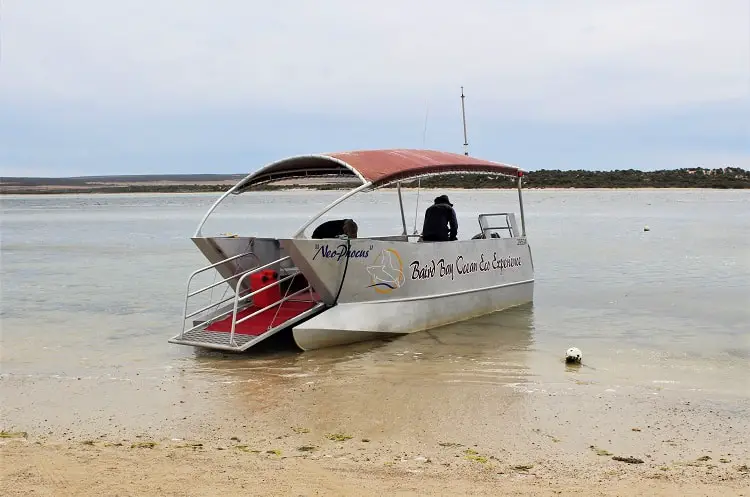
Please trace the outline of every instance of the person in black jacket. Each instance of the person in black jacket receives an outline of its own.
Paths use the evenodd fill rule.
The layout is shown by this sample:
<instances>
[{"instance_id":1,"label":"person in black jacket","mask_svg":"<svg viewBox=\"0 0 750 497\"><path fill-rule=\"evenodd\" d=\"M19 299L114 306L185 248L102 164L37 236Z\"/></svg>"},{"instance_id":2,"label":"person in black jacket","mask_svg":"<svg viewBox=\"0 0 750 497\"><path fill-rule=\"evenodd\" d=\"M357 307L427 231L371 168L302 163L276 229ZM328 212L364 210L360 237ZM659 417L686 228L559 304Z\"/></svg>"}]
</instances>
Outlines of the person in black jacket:
<instances>
[{"instance_id":1,"label":"person in black jacket","mask_svg":"<svg viewBox=\"0 0 750 497\"><path fill-rule=\"evenodd\" d=\"M331 220L323 223L317 227L313 232L311 238L315 239L334 238L344 235L348 236L350 238L357 238L358 228L357 224L351 219L341 219L339 220Z\"/></svg>"},{"instance_id":2,"label":"person in black jacket","mask_svg":"<svg viewBox=\"0 0 750 497\"><path fill-rule=\"evenodd\" d=\"M442 195L435 198L434 203L426 210L425 215L422 233L422 240L427 242L442 241L453 241L457 239L458 224L456 214L451 203L446 195Z\"/></svg>"}]
</instances>

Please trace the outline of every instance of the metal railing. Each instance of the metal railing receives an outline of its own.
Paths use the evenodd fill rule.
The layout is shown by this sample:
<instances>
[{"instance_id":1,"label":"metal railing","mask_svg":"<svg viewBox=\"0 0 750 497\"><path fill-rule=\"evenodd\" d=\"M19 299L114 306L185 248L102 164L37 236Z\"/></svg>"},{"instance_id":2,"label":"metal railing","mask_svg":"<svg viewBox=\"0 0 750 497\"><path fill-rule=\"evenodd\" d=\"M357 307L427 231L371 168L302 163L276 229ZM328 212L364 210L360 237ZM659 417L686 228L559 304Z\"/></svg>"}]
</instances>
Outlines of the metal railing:
<instances>
[{"instance_id":1,"label":"metal railing","mask_svg":"<svg viewBox=\"0 0 750 497\"><path fill-rule=\"evenodd\" d=\"M269 330L274 327L274 323L277 317L283 303L292 299L292 298L305 292L310 292L310 301L313 301L312 288L309 282L305 287L290 294L286 293L283 297L276 301L243 317L238 320L237 315L239 303L259 293L281 284L284 280L292 279L298 275L299 270L291 275L278 279L274 282L248 294L242 297L235 295L235 300L232 313L232 322L229 340L230 345L236 346L234 339L236 329L236 325L246 321L274 307L278 306L276 313L269 324ZM243 275L240 281L250 274L253 273L248 273Z\"/></svg>"},{"instance_id":2,"label":"metal railing","mask_svg":"<svg viewBox=\"0 0 750 497\"><path fill-rule=\"evenodd\" d=\"M491 231L498 230L507 231L510 237L514 237L517 230L515 224L515 218L513 213L487 213L478 215L478 220L482 234L485 238L489 235L492 235ZM488 225L489 219L494 217L504 217L505 223L504 225L493 226Z\"/></svg>"},{"instance_id":3,"label":"metal railing","mask_svg":"<svg viewBox=\"0 0 750 497\"><path fill-rule=\"evenodd\" d=\"M244 273L253 269L242 271L195 291L191 292L190 287L193 279L197 275L221 265L248 256L258 257L252 252L244 252L244 253L236 255L196 270L191 273L188 279L186 287L186 294L183 311L183 321L181 337L187 332L197 328L195 326L189 330L185 330L185 321L189 318L213 308L217 307L232 300L233 296L221 300L217 302L213 302L208 305L189 314L188 313L188 307L190 298L230 281L236 278L240 278ZM211 320L211 322L215 321L220 316L214 316ZM238 284L235 288L239 288Z\"/></svg>"},{"instance_id":4,"label":"metal railing","mask_svg":"<svg viewBox=\"0 0 750 497\"><path fill-rule=\"evenodd\" d=\"M200 327L209 325L214 322L230 314L230 311L226 311L220 314L212 316L210 319L192 327L188 330L185 330L185 321L189 318L231 301L240 293L242 279L244 275L250 274L266 268L289 258L287 257L267 264L259 267L254 267L237 273L227 278L217 281L198 290L190 292L190 285L194 277L201 273L231 261L250 255L257 258L257 255L252 252L245 252L201 268L193 272L188 278L183 316L183 323L181 336ZM188 314L188 307L190 298L237 278L240 278L235 287L234 295L212 303Z\"/></svg>"},{"instance_id":5,"label":"metal railing","mask_svg":"<svg viewBox=\"0 0 750 497\"><path fill-rule=\"evenodd\" d=\"M302 272L296 268L289 274L261 288L242 295L240 289L248 277L272 266L280 264L292 258L286 256L274 261L242 271L194 291L190 292L190 284L196 275L230 261L249 255L255 256L252 251L234 256L197 270L192 273L188 280L184 310L183 314L184 318L180 339L183 339L185 334L200 328L204 328L219 320L231 315L232 319L229 343L236 346L234 340L236 325L246 321L276 306L279 307L271 322L271 327L278 316L282 304L305 292L309 292L311 301L314 301L312 288L309 283L301 289L289 294L290 287L282 298L239 319L237 317L241 303L286 281L292 280ZM190 298L207 291L219 285L226 283L237 278L234 295L210 304L188 314L188 302ZM185 330L185 321L189 318L211 309L230 302L233 301L232 307L207 319Z\"/></svg>"}]
</instances>

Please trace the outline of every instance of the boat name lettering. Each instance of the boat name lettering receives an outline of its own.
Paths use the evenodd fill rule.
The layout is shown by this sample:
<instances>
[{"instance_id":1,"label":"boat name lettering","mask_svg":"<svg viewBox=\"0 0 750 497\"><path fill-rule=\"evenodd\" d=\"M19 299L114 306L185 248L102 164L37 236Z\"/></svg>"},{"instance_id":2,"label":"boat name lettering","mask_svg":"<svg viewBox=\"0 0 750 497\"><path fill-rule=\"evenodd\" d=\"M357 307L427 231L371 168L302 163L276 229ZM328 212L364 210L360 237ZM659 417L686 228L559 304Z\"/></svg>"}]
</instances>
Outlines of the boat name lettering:
<instances>
[{"instance_id":1,"label":"boat name lettering","mask_svg":"<svg viewBox=\"0 0 750 497\"><path fill-rule=\"evenodd\" d=\"M519 267L522 265L522 261L521 257L514 257L510 256L502 257L498 259L496 251L493 255L493 259L491 263L492 270L502 270L508 268Z\"/></svg>"},{"instance_id":2,"label":"boat name lettering","mask_svg":"<svg viewBox=\"0 0 750 497\"><path fill-rule=\"evenodd\" d=\"M332 248L327 244L315 246L315 252L312 258L313 261L319 256L325 259L336 259L337 262L342 260L344 257L360 259L360 258L368 258L373 247L372 245L367 249L357 249L351 248L347 251L347 244L340 244Z\"/></svg>"},{"instance_id":3,"label":"boat name lettering","mask_svg":"<svg viewBox=\"0 0 750 497\"><path fill-rule=\"evenodd\" d=\"M479 260L469 260L460 255L456 258L456 263L446 262L445 259L433 260L423 264L418 259L410 263L412 280L422 280L431 279L437 277L454 279L456 275L466 275L478 272L499 271L510 268L522 266L522 261L521 257L508 256L502 257L498 257L497 253L493 251L492 258L486 257L485 254L481 254Z\"/></svg>"},{"instance_id":4,"label":"boat name lettering","mask_svg":"<svg viewBox=\"0 0 750 497\"><path fill-rule=\"evenodd\" d=\"M430 279L436 276L443 278L450 277L450 279L454 279L454 264L447 262L442 258L437 261L433 260L422 266L419 261L412 261L410 265L412 269L411 278L412 280L419 279Z\"/></svg>"},{"instance_id":5,"label":"boat name lettering","mask_svg":"<svg viewBox=\"0 0 750 497\"><path fill-rule=\"evenodd\" d=\"M430 279L435 276L436 268L436 264L433 259L429 264L422 266L418 260L410 262L410 265L412 269L411 280L419 279L421 280L426 279Z\"/></svg>"}]
</instances>

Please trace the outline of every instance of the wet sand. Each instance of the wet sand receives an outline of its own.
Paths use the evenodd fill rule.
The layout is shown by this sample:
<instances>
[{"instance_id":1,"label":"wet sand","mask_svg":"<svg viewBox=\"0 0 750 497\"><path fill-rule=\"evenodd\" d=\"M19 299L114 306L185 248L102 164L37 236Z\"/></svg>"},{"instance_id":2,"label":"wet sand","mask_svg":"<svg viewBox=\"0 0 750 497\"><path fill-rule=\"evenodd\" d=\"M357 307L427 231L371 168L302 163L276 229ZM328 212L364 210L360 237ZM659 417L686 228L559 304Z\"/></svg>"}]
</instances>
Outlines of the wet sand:
<instances>
[{"instance_id":1,"label":"wet sand","mask_svg":"<svg viewBox=\"0 0 750 497\"><path fill-rule=\"evenodd\" d=\"M509 334L499 346L503 350L467 357L460 354L465 336L437 332L433 337L444 343L433 352L426 351L430 335L339 349L304 354L272 350L249 357L200 353L193 359L204 367L194 371L143 369L118 377L4 376L4 388L17 394L4 403L5 430L17 431L0 440L2 460L0 495L424 495L573 495L585 491L595 495L750 495L750 449L747 399L704 396L662 386L616 385L602 369L568 366L557 358L549 360L549 373L537 367L530 374L524 337ZM53 405L65 399L67 409L54 412ZM549 381L547 374L554 375L560 383Z\"/></svg>"}]
</instances>

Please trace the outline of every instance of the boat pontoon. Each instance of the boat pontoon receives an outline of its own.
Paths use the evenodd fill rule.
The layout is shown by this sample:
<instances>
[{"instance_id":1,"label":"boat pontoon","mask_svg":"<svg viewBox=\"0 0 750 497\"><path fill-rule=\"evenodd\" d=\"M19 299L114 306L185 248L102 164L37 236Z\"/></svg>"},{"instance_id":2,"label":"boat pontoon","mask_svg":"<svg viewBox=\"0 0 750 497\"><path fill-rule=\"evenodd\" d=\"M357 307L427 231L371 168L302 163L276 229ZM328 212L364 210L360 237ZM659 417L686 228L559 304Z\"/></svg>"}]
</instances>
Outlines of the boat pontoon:
<instances>
[{"instance_id":1,"label":"boat pontoon","mask_svg":"<svg viewBox=\"0 0 750 497\"><path fill-rule=\"evenodd\" d=\"M531 253L526 234L522 195L523 171L517 167L452 153L426 150L369 150L319 155L303 155L274 162L245 177L221 196L210 208L201 221L192 239L211 264L191 273L187 285L182 332L168 341L178 344L230 351L244 351L281 331L291 332L297 345L304 350L346 344L385 336L413 333L503 310L533 301L534 272ZM447 242L423 242L418 235L407 234L400 182L429 176L455 173L510 177L517 182L520 211L520 230L514 212L488 213L477 216L481 237ZM288 238L234 236L204 236L201 229L215 208L230 195L242 194L258 186L290 179L332 177L348 178L361 184L322 209ZM354 195L396 184L404 229L401 234L361 238L310 239L305 232L327 212ZM221 284L231 289L230 294L192 311L190 302ZM197 275L211 271L218 273L218 281L198 289L190 287Z\"/></svg>"}]
</instances>

